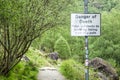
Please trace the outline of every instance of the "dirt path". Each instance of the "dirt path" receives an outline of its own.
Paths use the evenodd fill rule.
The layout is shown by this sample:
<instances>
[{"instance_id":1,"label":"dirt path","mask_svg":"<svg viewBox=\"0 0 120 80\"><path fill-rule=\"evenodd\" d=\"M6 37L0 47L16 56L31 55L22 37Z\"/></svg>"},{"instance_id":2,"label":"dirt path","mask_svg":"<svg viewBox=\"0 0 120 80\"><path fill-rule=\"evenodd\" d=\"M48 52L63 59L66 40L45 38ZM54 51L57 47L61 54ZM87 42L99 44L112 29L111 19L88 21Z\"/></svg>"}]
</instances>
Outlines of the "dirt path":
<instances>
[{"instance_id":1,"label":"dirt path","mask_svg":"<svg viewBox=\"0 0 120 80\"><path fill-rule=\"evenodd\" d=\"M40 69L38 76L38 80L67 80L64 78L65 77L61 75L56 68L50 67L44 67Z\"/></svg>"}]
</instances>

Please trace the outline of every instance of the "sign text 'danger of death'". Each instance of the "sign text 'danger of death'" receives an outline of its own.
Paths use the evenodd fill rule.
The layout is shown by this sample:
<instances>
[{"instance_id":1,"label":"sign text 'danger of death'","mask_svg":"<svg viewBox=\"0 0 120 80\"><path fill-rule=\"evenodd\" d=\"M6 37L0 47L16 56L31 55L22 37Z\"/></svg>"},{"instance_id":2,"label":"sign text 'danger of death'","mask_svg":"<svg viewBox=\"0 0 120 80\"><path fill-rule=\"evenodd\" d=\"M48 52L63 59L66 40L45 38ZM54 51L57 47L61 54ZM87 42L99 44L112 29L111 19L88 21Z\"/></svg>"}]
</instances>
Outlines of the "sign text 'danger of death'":
<instances>
[{"instance_id":1,"label":"sign text 'danger of death'","mask_svg":"<svg viewBox=\"0 0 120 80\"><path fill-rule=\"evenodd\" d=\"M71 15L71 35L74 36L100 36L100 23L101 25L100 19L101 15L99 14L78 14L74 13L72 14Z\"/></svg>"}]
</instances>

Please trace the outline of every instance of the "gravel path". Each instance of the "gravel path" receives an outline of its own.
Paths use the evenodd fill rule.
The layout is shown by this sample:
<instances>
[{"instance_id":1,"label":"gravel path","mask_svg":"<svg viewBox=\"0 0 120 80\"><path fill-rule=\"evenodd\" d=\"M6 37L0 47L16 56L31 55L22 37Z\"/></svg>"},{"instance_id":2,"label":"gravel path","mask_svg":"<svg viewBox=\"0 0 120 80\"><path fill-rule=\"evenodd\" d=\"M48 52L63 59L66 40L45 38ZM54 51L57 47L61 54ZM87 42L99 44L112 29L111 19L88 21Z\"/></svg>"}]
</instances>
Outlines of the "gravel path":
<instances>
[{"instance_id":1,"label":"gravel path","mask_svg":"<svg viewBox=\"0 0 120 80\"><path fill-rule=\"evenodd\" d=\"M61 75L56 68L50 67L44 67L40 69L38 76L38 80L67 80L64 78L65 77Z\"/></svg>"}]
</instances>

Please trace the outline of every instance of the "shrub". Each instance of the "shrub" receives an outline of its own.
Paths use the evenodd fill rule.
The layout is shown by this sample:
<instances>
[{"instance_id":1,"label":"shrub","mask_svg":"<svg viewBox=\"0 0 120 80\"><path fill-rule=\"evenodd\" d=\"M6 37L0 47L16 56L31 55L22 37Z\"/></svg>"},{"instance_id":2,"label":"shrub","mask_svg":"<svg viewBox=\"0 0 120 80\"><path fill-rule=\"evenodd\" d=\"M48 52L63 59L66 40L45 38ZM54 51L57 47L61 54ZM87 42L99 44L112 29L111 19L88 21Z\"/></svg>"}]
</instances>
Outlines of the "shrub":
<instances>
[{"instance_id":1,"label":"shrub","mask_svg":"<svg viewBox=\"0 0 120 80\"><path fill-rule=\"evenodd\" d=\"M32 64L34 63L28 62L30 63L21 62L15 66L10 72L7 77L3 76L0 76L0 80L36 80L37 77L36 76L38 72L37 68Z\"/></svg>"},{"instance_id":2,"label":"shrub","mask_svg":"<svg viewBox=\"0 0 120 80\"><path fill-rule=\"evenodd\" d=\"M7 80L36 80L36 76L38 72L37 68L33 65L34 64L30 62L28 63L20 62L19 64L15 66L13 70L11 70L7 78Z\"/></svg>"},{"instance_id":3,"label":"shrub","mask_svg":"<svg viewBox=\"0 0 120 80\"><path fill-rule=\"evenodd\" d=\"M84 76L85 72L84 71L85 69L83 65L78 63L72 59L67 60L63 61L60 67L60 72L69 80L85 80L84 77L85 79L85 74ZM99 80L101 79L94 76L98 73L96 72L94 72L91 68L89 71L89 76L90 80Z\"/></svg>"},{"instance_id":4,"label":"shrub","mask_svg":"<svg viewBox=\"0 0 120 80\"><path fill-rule=\"evenodd\" d=\"M84 72L83 68L84 70L83 66L78 65L74 60L70 59L69 60L63 61L60 67L60 70L63 75L68 79L71 80L84 80L84 75L83 72L84 74L83 70Z\"/></svg>"}]
</instances>

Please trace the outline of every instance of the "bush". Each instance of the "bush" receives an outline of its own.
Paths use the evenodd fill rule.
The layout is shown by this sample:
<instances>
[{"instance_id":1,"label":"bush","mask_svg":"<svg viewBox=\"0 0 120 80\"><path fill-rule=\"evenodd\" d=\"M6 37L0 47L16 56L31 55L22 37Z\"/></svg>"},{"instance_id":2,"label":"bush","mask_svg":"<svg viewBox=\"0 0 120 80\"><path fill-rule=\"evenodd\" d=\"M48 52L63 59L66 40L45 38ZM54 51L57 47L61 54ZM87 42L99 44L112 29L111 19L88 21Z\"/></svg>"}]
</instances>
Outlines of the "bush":
<instances>
[{"instance_id":1,"label":"bush","mask_svg":"<svg viewBox=\"0 0 120 80\"><path fill-rule=\"evenodd\" d=\"M60 72L69 80L85 80L85 74L84 76L85 72L84 71L85 69L83 65L78 63L72 59L67 60L63 61L60 67ZM98 73L96 72L94 72L91 68L89 71L89 76L90 80L101 80L98 78L94 76Z\"/></svg>"},{"instance_id":2,"label":"bush","mask_svg":"<svg viewBox=\"0 0 120 80\"><path fill-rule=\"evenodd\" d=\"M30 63L21 62L15 66L6 77L4 76L0 76L0 80L35 80L37 79L36 75L37 76L38 71L36 67L35 67L33 63L29 62Z\"/></svg>"},{"instance_id":3,"label":"bush","mask_svg":"<svg viewBox=\"0 0 120 80\"><path fill-rule=\"evenodd\" d=\"M84 69L82 65L81 66L77 64L74 60L70 59L70 60L63 61L60 67L60 70L61 72L67 79L72 80L84 80L84 73L83 75L84 71L83 69Z\"/></svg>"},{"instance_id":4,"label":"bush","mask_svg":"<svg viewBox=\"0 0 120 80\"><path fill-rule=\"evenodd\" d=\"M35 67L33 63L29 62L28 63L20 62L19 64L15 66L13 70L11 70L7 78L7 80L36 80L36 76L38 72L37 68Z\"/></svg>"}]
</instances>

